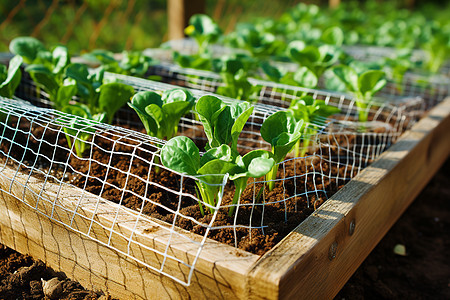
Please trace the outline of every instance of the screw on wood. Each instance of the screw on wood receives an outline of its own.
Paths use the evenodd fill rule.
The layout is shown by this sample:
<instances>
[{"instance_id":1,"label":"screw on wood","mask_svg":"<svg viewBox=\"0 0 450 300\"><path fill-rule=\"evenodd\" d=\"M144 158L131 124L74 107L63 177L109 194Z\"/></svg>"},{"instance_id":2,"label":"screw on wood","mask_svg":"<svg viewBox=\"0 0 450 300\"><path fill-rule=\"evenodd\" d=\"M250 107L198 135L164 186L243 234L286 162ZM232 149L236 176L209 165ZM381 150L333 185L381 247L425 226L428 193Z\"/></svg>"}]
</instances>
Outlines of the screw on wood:
<instances>
[{"instance_id":1,"label":"screw on wood","mask_svg":"<svg viewBox=\"0 0 450 300\"><path fill-rule=\"evenodd\" d=\"M352 233L354 233L356 224L355 223L355 219L354 219L350 222L349 227L349 234L350 236L354 234Z\"/></svg>"},{"instance_id":2,"label":"screw on wood","mask_svg":"<svg viewBox=\"0 0 450 300\"><path fill-rule=\"evenodd\" d=\"M336 241L332 243L329 249L329 259L332 260L336 257L338 243Z\"/></svg>"}]
</instances>

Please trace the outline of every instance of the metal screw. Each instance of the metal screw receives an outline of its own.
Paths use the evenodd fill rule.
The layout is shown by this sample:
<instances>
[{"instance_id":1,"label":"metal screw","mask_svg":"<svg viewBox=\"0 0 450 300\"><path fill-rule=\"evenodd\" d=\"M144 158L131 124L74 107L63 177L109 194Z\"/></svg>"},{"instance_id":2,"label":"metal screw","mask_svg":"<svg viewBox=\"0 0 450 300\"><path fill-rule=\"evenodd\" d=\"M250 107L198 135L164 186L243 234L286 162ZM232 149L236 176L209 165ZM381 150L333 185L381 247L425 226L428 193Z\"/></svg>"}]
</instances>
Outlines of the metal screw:
<instances>
[{"instance_id":1,"label":"metal screw","mask_svg":"<svg viewBox=\"0 0 450 300\"><path fill-rule=\"evenodd\" d=\"M332 243L329 250L329 259L332 260L336 257L338 243L336 241Z\"/></svg>"},{"instance_id":2,"label":"metal screw","mask_svg":"<svg viewBox=\"0 0 450 300\"><path fill-rule=\"evenodd\" d=\"M349 234L350 236L354 234L352 233L354 233L356 224L355 223L355 219L354 219L350 222L349 227Z\"/></svg>"}]
</instances>

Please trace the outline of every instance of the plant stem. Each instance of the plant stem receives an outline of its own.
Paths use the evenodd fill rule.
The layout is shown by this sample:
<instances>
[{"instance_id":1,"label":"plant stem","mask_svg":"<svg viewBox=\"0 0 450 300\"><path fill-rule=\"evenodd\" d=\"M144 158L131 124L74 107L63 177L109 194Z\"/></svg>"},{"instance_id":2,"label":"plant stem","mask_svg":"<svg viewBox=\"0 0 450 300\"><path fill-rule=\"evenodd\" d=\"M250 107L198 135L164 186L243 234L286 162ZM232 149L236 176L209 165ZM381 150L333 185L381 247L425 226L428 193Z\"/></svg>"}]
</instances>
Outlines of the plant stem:
<instances>
[{"instance_id":1,"label":"plant stem","mask_svg":"<svg viewBox=\"0 0 450 300\"><path fill-rule=\"evenodd\" d=\"M275 164L270 172L266 174L266 180L268 183L268 187L269 191L272 191L274 189L275 183L274 179L275 180L277 176L277 173L279 166L278 164Z\"/></svg>"},{"instance_id":2,"label":"plant stem","mask_svg":"<svg viewBox=\"0 0 450 300\"><path fill-rule=\"evenodd\" d=\"M248 178L246 177L242 178L239 178L235 180L234 179L235 188L235 192L233 198L232 204L234 205L238 203L239 200L242 193L246 187L247 182ZM236 206L231 206L229 210L229 216L231 217L234 211L235 207Z\"/></svg>"}]
</instances>

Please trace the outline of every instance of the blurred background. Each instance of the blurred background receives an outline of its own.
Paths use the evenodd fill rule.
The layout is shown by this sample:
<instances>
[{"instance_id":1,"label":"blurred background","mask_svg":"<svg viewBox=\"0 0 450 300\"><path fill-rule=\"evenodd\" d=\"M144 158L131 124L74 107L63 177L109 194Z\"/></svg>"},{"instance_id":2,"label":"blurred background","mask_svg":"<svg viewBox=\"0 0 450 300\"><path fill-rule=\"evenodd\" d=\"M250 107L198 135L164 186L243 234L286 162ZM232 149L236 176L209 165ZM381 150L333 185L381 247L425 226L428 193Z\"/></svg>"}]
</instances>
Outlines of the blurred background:
<instances>
[{"instance_id":1,"label":"blurred background","mask_svg":"<svg viewBox=\"0 0 450 300\"><path fill-rule=\"evenodd\" d=\"M32 36L38 38L47 45L53 45L59 43L66 44L73 54L81 53L100 48L116 52L124 50L141 50L151 47L157 47L169 38L168 13L168 1L175 5L182 0L169 1L165 0L17 0L0 0L0 52L8 51L8 44L14 38L20 36ZM338 5L339 2L347 4L351 2L355 5L367 5L367 1L325 0L327 1L263 0L193 0L187 2L186 13L203 12L214 18L225 33L232 32L237 22L244 22L263 17L278 17L300 2L317 4L321 6ZM373 3L382 7L388 5L404 8L417 10L426 15L428 11L437 11L432 8L449 1L411 0L391 1L379 0L371 2L371 9L376 9ZM187 23L188 20L181 20L173 16L171 23ZM447 17L445 9L442 17Z\"/></svg>"}]
</instances>

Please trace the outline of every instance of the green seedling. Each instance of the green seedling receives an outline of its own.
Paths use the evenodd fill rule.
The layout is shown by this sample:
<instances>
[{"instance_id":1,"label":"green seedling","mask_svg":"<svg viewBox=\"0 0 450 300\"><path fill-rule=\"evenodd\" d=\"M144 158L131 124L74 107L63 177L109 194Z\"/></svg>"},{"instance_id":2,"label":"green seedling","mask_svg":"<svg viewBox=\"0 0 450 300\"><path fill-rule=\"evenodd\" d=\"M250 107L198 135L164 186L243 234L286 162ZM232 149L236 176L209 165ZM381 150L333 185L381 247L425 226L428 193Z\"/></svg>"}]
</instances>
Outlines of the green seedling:
<instances>
[{"instance_id":1,"label":"green seedling","mask_svg":"<svg viewBox=\"0 0 450 300\"><path fill-rule=\"evenodd\" d=\"M21 56L17 55L11 59L9 63L9 68L3 65L0 65L0 96L6 97L8 98L12 98L20 82L21 78L21 74L20 67L23 60Z\"/></svg>"},{"instance_id":2,"label":"green seedling","mask_svg":"<svg viewBox=\"0 0 450 300\"><path fill-rule=\"evenodd\" d=\"M345 84L346 89L354 94L355 98L355 102L359 110L359 122L367 122L368 118L370 104L375 93L382 89L386 85L385 72L378 70L370 70L366 71L359 75L351 66L339 65L332 69L333 73Z\"/></svg>"},{"instance_id":3,"label":"green seedling","mask_svg":"<svg viewBox=\"0 0 450 300\"><path fill-rule=\"evenodd\" d=\"M275 181L279 165L285 158L287 154L291 151L302 135L301 130L304 122L303 120L297 121L291 111L279 111L267 118L262 125L260 130L262 138L267 142L271 144L272 148L273 157L275 164L270 172L266 175L266 179L268 182L268 187L271 192L275 185Z\"/></svg>"},{"instance_id":4,"label":"green seedling","mask_svg":"<svg viewBox=\"0 0 450 300\"><path fill-rule=\"evenodd\" d=\"M306 153L308 147L311 141L311 137L314 132L314 128L315 124L318 125L317 123L323 122L323 119L332 115L340 112L340 109L334 106L327 105L324 100L319 100L315 99L311 96L304 96L297 99L292 100L289 111L291 111L297 121L303 120L303 126L301 130L303 134L302 151L300 152L300 140L295 144L294 149L294 153L295 157L304 157ZM306 127L306 124L310 124L314 127Z\"/></svg>"}]
</instances>

